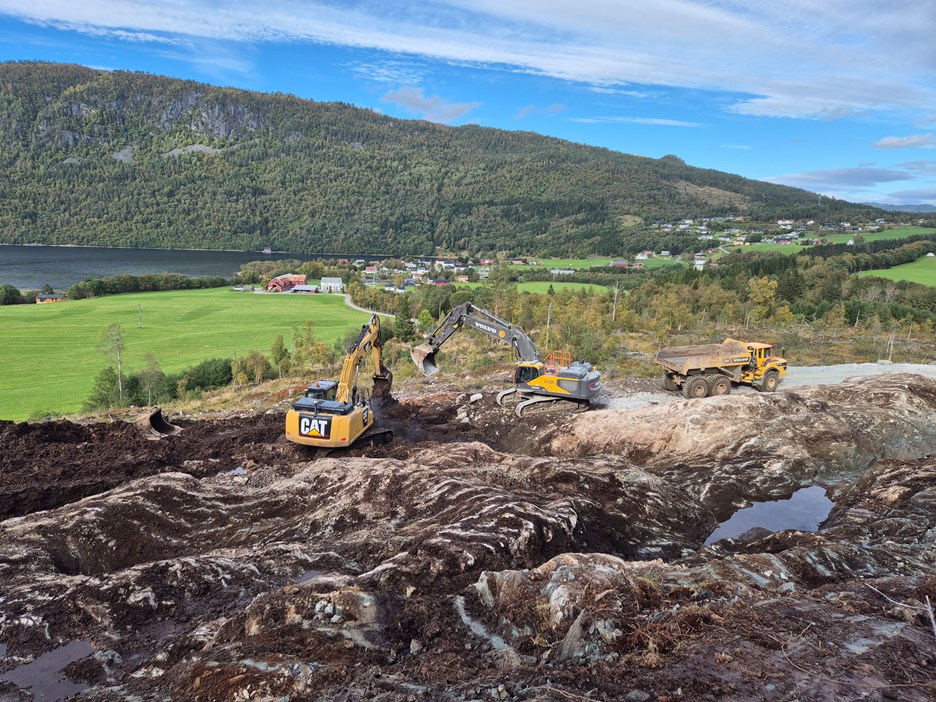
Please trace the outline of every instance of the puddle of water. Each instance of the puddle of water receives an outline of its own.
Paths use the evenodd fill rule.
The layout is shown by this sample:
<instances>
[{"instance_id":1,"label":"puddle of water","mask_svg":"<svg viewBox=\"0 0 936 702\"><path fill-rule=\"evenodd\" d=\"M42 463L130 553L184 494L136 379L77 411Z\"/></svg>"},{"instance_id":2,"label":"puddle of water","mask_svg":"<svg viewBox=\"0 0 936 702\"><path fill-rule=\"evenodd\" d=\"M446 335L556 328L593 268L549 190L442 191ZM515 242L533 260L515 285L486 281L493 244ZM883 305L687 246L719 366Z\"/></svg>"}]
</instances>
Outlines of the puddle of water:
<instances>
[{"instance_id":1,"label":"puddle of water","mask_svg":"<svg viewBox=\"0 0 936 702\"><path fill-rule=\"evenodd\" d=\"M33 662L19 666L0 675L0 680L12 683L22 689L29 690L32 694L34 702L60 702L84 690L89 686L85 683L76 683L71 681L61 672L66 666L95 652L94 648L89 642L76 640L39 656Z\"/></svg>"},{"instance_id":2,"label":"puddle of water","mask_svg":"<svg viewBox=\"0 0 936 702\"><path fill-rule=\"evenodd\" d=\"M309 570L302 573L295 581L297 583L303 583L318 577L325 572L321 570Z\"/></svg>"},{"instance_id":3,"label":"puddle of water","mask_svg":"<svg viewBox=\"0 0 936 702\"><path fill-rule=\"evenodd\" d=\"M737 512L728 520L720 525L705 541L706 546L726 538L736 538L753 527L762 527L773 532L785 530L816 531L820 523L825 520L835 503L826 497L824 488L817 486L813 486L797 490L790 499L758 503Z\"/></svg>"},{"instance_id":4,"label":"puddle of water","mask_svg":"<svg viewBox=\"0 0 936 702\"><path fill-rule=\"evenodd\" d=\"M0 643L0 657L5 657L7 650L7 645L5 644Z\"/></svg>"}]
</instances>

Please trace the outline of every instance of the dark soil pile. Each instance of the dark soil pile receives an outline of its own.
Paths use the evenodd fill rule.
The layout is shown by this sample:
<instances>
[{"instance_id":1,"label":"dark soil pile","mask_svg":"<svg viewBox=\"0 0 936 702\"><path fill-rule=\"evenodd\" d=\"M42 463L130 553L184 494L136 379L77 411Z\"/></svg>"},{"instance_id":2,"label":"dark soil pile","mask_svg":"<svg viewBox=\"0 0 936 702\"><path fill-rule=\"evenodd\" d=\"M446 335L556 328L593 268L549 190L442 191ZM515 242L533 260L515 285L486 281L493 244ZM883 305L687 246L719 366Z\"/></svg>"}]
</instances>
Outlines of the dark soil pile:
<instances>
[{"instance_id":1,"label":"dark soil pile","mask_svg":"<svg viewBox=\"0 0 936 702\"><path fill-rule=\"evenodd\" d=\"M61 699L77 691L90 700L623 700L754 700L933 699L936 694L936 641L924 603L936 592L936 381L894 374L825 388L674 402L651 407L518 419L494 403L492 392L456 391L386 401L375 409L380 423L396 433L391 445L363 446L325 457L284 441L282 413L202 419L170 418L183 432L152 441L132 422L0 424L0 699ZM818 484L837 502L817 532L753 530L735 539L702 546L719 522L753 502L784 498Z\"/></svg>"}]
</instances>

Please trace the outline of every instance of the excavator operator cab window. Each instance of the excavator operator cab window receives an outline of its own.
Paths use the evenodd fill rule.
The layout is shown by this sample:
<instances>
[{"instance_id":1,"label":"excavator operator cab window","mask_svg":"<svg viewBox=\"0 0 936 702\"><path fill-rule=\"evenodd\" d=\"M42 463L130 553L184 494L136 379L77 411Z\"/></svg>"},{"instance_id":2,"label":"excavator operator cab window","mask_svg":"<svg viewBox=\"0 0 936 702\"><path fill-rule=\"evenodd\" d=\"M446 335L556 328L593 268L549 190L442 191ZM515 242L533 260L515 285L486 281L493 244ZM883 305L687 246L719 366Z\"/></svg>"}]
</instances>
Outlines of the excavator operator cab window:
<instances>
[{"instance_id":1,"label":"excavator operator cab window","mask_svg":"<svg viewBox=\"0 0 936 702\"><path fill-rule=\"evenodd\" d=\"M536 367L526 366L521 366L516 369L515 378L515 384L528 383L535 379L539 376L539 372Z\"/></svg>"},{"instance_id":2,"label":"excavator operator cab window","mask_svg":"<svg viewBox=\"0 0 936 702\"><path fill-rule=\"evenodd\" d=\"M310 397L317 400L328 400L333 401L336 399L337 383L331 384L320 384L316 384L308 387L305 393L305 397Z\"/></svg>"}]
</instances>

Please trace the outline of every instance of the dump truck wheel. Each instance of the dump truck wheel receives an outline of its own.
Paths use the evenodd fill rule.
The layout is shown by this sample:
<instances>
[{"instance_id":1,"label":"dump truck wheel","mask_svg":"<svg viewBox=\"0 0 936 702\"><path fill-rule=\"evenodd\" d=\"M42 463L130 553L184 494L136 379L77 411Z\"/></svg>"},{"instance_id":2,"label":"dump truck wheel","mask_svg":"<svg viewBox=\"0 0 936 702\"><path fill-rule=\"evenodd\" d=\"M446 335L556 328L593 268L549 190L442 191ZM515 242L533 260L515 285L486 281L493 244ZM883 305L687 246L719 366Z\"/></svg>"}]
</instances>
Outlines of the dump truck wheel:
<instances>
[{"instance_id":1,"label":"dump truck wheel","mask_svg":"<svg viewBox=\"0 0 936 702\"><path fill-rule=\"evenodd\" d=\"M710 394L713 396L728 395L731 391L731 382L726 376L716 375L711 377L709 384L710 386Z\"/></svg>"},{"instance_id":2,"label":"dump truck wheel","mask_svg":"<svg viewBox=\"0 0 936 702\"><path fill-rule=\"evenodd\" d=\"M688 399L693 398L703 398L707 396L709 392L709 386L703 376L696 376L691 379L684 381L682 388L683 396Z\"/></svg>"},{"instance_id":3,"label":"dump truck wheel","mask_svg":"<svg viewBox=\"0 0 936 702\"><path fill-rule=\"evenodd\" d=\"M779 375L775 370L771 370L764 375L759 389L763 392L774 392L779 384Z\"/></svg>"},{"instance_id":4,"label":"dump truck wheel","mask_svg":"<svg viewBox=\"0 0 936 702\"><path fill-rule=\"evenodd\" d=\"M679 387L671 374L665 373L663 378L665 390L670 391L678 391Z\"/></svg>"}]
</instances>

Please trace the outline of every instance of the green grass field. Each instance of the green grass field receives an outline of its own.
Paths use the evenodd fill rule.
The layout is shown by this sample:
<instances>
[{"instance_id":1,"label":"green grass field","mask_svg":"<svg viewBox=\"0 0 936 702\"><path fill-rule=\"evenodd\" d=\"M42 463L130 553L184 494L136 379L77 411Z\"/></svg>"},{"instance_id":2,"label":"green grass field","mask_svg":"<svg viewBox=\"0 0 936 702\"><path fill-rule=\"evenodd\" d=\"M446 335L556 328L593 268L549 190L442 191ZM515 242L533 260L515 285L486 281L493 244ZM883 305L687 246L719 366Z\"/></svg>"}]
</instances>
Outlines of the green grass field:
<instances>
[{"instance_id":1,"label":"green grass field","mask_svg":"<svg viewBox=\"0 0 936 702\"><path fill-rule=\"evenodd\" d=\"M516 284L518 292L522 292L546 294L551 284L555 292L566 290L578 291L584 288L591 293L597 293L605 291L605 286L583 283L568 282L531 281ZM468 287L470 288L479 287L484 284L479 282L477 283L456 283L454 287Z\"/></svg>"},{"instance_id":2,"label":"green grass field","mask_svg":"<svg viewBox=\"0 0 936 702\"><path fill-rule=\"evenodd\" d=\"M935 234L936 230L930 228L914 226L905 226L874 233L860 233L865 241L869 242L900 239L920 234ZM725 246L728 250L745 251L777 251L789 254L795 254L807 247L796 244L778 244L760 242L741 247ZM836 244L846 243L859 233L852 234L831 235L825 238Z\"/></svg>"},{"instance_id":3,"label":"green grass field","mask_svg":"<svg viewBox=\"0 0 936 702\"><path fill-rule=\"evenodd\" d=\"M913 262L899 265L888 269L865 271L856 275L879 277L897 281L904 280L930 286L936 286L936 257L930 258L924 256Z\"/></svg>"},{"instance_id":4,"label":"green grass field","mask_svg":"<svg viewBox=\"0 0 936 702\"><path fill-rule=\"evenodd\" d=\"M608 267L613 259L609 258L592 258L590 259L533 259L542 265L532 266L510 266L521 271L530 270L571 269L577 269L595 267ZM687 263L665 258L651 258L639 262L644 264L645 268L656 268L670 264L685 265ZM633 257L625 259L635 263Z\"/></svg>"},{"instance_id":5,"label":"green grass field","mask_svg":"<svg viewBox=\"0 0 936 702\"><path fill-rule=\"evenodd\" d=\"M111 323L121 324L126 345L124 371L137 371L146 366L145 355L152 351L165 373L177 372L209 358L242 355L251 348L268 353L276 336L281 333L289 346L292 328L313 319L315 337L330 344L344 336L347 330L367 322L368 316L346 306L341 295L256 294L218 289L129 294L43 305L0 306L0 419L22 420L39 411L70 413L79 411L90 392L98 372L108 364L98 347L102 334ZM138 316L142 317L142 327L138 327Z\"/></svg>"}]
</instances>

